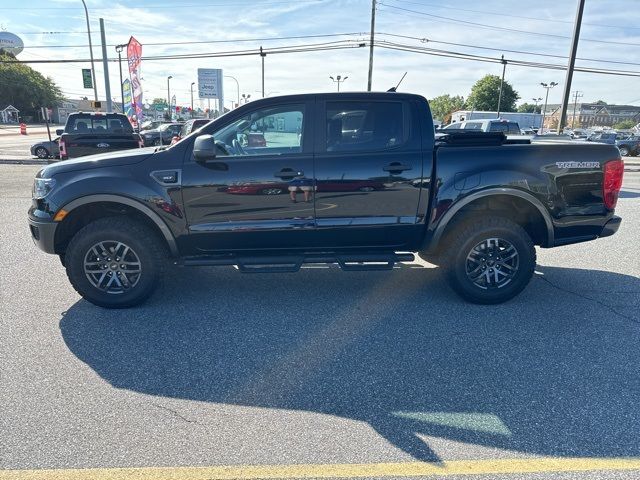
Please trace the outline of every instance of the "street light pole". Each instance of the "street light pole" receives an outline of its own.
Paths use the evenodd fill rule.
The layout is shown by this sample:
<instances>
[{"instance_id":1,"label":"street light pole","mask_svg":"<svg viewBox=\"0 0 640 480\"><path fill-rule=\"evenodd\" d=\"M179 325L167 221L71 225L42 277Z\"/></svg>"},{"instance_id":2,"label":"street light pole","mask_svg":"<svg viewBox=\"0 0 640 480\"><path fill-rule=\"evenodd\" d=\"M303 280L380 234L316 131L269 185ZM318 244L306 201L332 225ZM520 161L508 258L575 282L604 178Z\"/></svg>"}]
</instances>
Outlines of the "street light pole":
<instances>
[{"instance_id":1,"label":"street light pole","mask_svg":"<svg viewBox=\"0 0 640 480\"><path fill-rule=\"evenodd\" d=\"M578 98L582 98L583 97L583 93L579 91L575 91L574 96L574 106L572 120L571 129L573 130L575 122L575 118Z\"/></svg>"},{"instance_id":2,"label":"street light pole","mask_svg":"<svg viewBox=\"0 0 640 480\"><path fill-rule=\"evenodd\" d=\"M239 84L238 80L234 77L229 75L225 75L224 77L233 79L236 83L237 87L237 106L241 105L240 104L240 91Z\"/></svg>"},{"instance_id":3,"label":"street light pole","mask_svg":"<svg viewBox=\"0 0 640 480\"><path fill-rule=\"evenodd\" d=\"M90 52L90 56L92 76L93 81L94 93L94 100L98 102L98 97L97 90L95 70L93 53L92 48L92 44L90 26L88 12L85 0L81 0L84 7L86 20L88 37Z\"/></svg>"},{"instance_id":4,"label":"street light pole","mask_svg":"<svg viewBox=\"0 0 640 480\"><path fill-rule=\"evenodd\" d=\"M546 89L545 103L544 104L543 113L542 124L540 128L540 134L542 134L544 130L544 124L546 113L546 109L548 100L549 90L559 84L555 82L552 82L549 84L542 82L541 81L541 86Z\"/></svg>"},{"instance_id":5,"label":"street light pole","mask_svg":"<svg viewBox=\"0 0 640 480\"><path fill-rule=\"evenodd\" d=\"M122 113L125 113L124 93L123 84L123 79L121 59L121 53L123 50L127 45L125 44L119 44L121 45L116 45L116 47L115 48L118 54L119 69L120 79L121 101L122 101Z\"/></svg>"},{"instance_id":6,"label":"street light pole","mask_svg":"<svg viewBox=\"0 0 640 480\"><path fill-rule=\"evenodd\" d=\"M195 84L195 82L192 82L190 86L191 100L191 117L193 118L194 101L193 98L193 87Z\"/></svg>"},{"instance_id":7,"label":"street light pole","mask_svg":"<svg viewBox=\"0 0 640 480\"><path fill-rule=\"evenodd\" d=\"M337 75L335 79L334 78L333 76L329 76L330 79L335 83L337 83L337 90L339 93L340 89L340 83L344 82L348 77L349 76L345 76L343 79L341 76L342 75Z\"/></svg>"}]
</instances>

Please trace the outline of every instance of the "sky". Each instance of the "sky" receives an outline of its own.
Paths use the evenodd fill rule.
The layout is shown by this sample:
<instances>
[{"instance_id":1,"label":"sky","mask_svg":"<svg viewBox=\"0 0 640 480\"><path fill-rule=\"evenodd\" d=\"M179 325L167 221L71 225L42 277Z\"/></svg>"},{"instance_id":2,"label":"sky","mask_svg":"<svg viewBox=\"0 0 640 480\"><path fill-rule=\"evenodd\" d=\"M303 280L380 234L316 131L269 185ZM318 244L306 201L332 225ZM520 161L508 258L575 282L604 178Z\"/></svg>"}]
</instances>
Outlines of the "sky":
<instances>
[{"instance_id":1,"label":"sky","mask_svg":"<svg viewBox=\"0 0 640 480\"><path fill-rule=\"evenodd\" d=\"M143 46L143 56L205 53L318 44L349 45L348 49L266 55L265 59L265 96L295 93L333 91L338 87L328 76L347 77L340 90L366 91L369 49L356 46L369 38L372 0L137 0L86 0L89 12L99 97L106 99L98 18L104 18L108 57L117 58L114 45L127 42L132 34ZM377 0L375 39L395 44L495 58L503 55L507 62L505 78L521 96L520 103L546 96L540 82L560 84L549 92L549 103L560 103L565 81L565 71L513 65L510 60L566 65L578 0L538 0L532 3L515 0ZM18 57L22 61L52 59L82 60L90 58L82 0L26 0L21 8L14 0L0 0L0 29L20 35L26 48ZM404 72L409 72L398 90L433 97L443 94L468 96L472 85L485 74L501 75L502 64L438 56L376 47L374 51L373 90L385 90L397 84ZM640 72L640 13L637 0L586 0L576 66ZM167 96L167 76L171 76L171 95L176 95L178 105L190 105L190 84L197 81L197 68L219 68L236 79L224 78L224 90L227 109L240 93L261 98L261 59L260 55L172 60L143 60L142 79L145 101ZM575 72L570 91L582 91L581 100L640 105L640 76L634 77ZM83 88L81 69L91 67L87 61L61 64L32 64L33 68L54 79L68 98L92 97L92 90ZM112 97L119 101L119 76L117 63L108 63ZM206 100L198 100L196 84L194 106L206 107ZM274 37L314 36L319 37L273 40ZM212 42L186 44L177 42Z\"/></svg>"}]
</instances>

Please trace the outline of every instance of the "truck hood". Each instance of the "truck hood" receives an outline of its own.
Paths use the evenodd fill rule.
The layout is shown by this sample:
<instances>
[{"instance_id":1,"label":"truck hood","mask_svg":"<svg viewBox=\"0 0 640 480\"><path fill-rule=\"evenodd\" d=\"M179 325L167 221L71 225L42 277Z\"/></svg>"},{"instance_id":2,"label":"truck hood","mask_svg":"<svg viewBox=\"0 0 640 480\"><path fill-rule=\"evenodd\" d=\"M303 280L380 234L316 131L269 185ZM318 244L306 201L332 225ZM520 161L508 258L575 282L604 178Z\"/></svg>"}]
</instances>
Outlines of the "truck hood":
<instances>
[{"instance_id":1,"label":"truck hood","mask_svg":"<svg viewBox=\"0 0 640 480\"><path fill-rule=\"evenodd\" d=\"M63 161L52 164L45 167L39 172L38 176L44 178L50 178L54 175L69 172L96 168L129 165L141 162L154 154L156 147L151 147L147 148L125 150L87 156Z\"/></svg>"}]
</instances>

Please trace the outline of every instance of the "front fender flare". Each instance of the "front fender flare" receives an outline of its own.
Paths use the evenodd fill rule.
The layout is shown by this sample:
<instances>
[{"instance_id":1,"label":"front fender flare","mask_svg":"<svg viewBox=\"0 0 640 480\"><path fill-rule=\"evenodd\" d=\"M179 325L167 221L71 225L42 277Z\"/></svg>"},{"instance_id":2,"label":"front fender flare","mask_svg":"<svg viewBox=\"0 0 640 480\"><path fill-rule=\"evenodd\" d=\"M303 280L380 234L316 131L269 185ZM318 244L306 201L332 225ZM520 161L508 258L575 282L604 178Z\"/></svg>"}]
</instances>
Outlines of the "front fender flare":
<instances>
[{"instance_id":1,"label":"front fender flare","mask_svg":"<svg viewBox=\"0 0 640 480\"><path fill-rule=\"evenodd\" d=\"M554 228L550 213L538 199L531 194L520 190L509 188L489 188L468 195L451 206L445 213L440 220L431 238L425 246L426 250L430 250L438 245L448 225L458 211L467 205L478 199L498 195L511 195L526 200L536 208L541 214L546 226L547 234L547 239L545 247L550 247L554 246Z\"/></svg>"},{"instance_id":2,"label":"front fender flare","mask_svg":"<svg viewBox=\"0 0 640 480\"><path fill-rule=\"evenodd\" d=\"M118 203L126 205L136 209L150 219L159 229L167 243L172 256L179 256L177 242L169 228L159 215L147 206L136 200L128 197L110 194L96 194L81 197L73 200L62 207L65 211L70 212L77 207L91 203L104 202Z\"/></svg>"}]
</instances>

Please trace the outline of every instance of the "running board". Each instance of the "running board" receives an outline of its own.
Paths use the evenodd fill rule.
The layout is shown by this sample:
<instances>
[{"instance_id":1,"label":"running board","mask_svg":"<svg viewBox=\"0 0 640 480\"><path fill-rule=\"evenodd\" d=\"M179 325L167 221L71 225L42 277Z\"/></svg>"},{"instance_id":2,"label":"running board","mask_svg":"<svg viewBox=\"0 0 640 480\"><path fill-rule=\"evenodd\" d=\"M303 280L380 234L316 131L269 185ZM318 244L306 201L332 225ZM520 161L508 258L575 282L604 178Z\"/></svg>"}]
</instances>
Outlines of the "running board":
<instances>
[{"instance_id":1,"label":"running board","mask_svg":"<svg viewBox=\"0 0 640 480\"><path fill-rule=\"evenodd\" d=\"M415 256L411 253L379 252L371 252L369 253L318 253L308 253L297 255L267 255L259 256L237 255L218 255L181 258L177 263L184 266L227 266L232 265L237 266L241 273L278 273L297 272L303 264L330 264L337 263L343 271L366 271L391 270L397 262L410 262L415 260Z\"/></svg>"}]
</instances>

